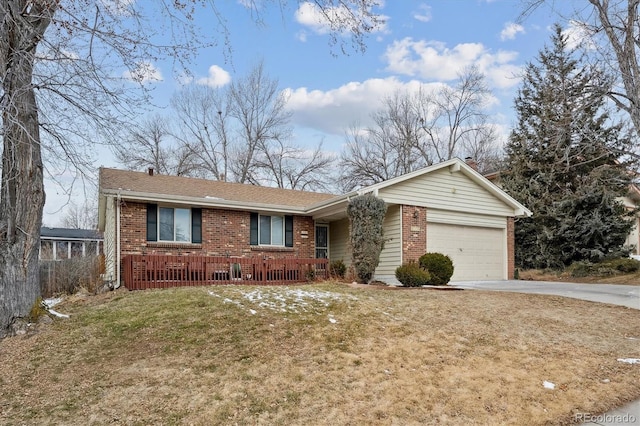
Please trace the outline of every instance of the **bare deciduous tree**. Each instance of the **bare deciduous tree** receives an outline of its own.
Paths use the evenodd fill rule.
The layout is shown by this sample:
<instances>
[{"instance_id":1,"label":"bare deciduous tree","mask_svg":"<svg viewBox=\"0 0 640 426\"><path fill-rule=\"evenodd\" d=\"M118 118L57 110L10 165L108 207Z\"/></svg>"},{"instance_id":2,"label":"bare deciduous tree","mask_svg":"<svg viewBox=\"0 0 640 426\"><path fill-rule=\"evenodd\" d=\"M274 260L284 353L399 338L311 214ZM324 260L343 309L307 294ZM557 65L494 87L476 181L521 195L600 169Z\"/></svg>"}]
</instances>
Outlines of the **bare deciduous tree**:
<instances>
[{"instance_id":1,"label":"bare deciduous tree","mask_svg":"<svg viewBox=\"0 0 640 426\"><path fill-rule=\"evenodd\" d=\"M280 140L273 140L268 144L261 144L255 163L254 173L251 177L253 184L273 186L290 189L314 191L330 190L329 179L330 167L334 160L333 156L323 153L321 144L312 151L289 145Z\"/></svg>"},{"instance_id":2,"label":"bare deciduous tree","mask_svg":"<svg viewBox=\"0 0 640 426\"><path fill-rule=\"evenodd\" d=\"M484 82L484 76L475 68L468 68L459 74L459 82L455 87L444 86L439 89L428 91L423 87L416 93L397 93L385 99L383 108L372 116L375 126L362 130L353 127L348 134L346 147L341 156L341 188L348 191L358 186L377 183L456 156L474 158L481 170L487 161L494 160L497 150L497 132L484 110L486 99L491 94Z\"/></svg>"},{"instance_id":3,"label":"bare deciduous tree","mask_svg":"<svg viewBox=\"0 0 640 426\"><path fill-rule=\"evenodd\" d=\"M61 226L65 228L76 229L88 229L93 230L97 229L98 219L97 198L94 194L79 204L74 201L70 201L66 208L64 215L62 219Z\"/></svg>"},{"instance_id":4,"label":"bare deciduous tree","mask_svg":"<svg viewBox=\"0 0 640 426\"><path fill-rule=\"evenodd\" d=\"M180 90L171 98L171 105L175 113L173 135L184 149L191 152L198 167L200 176L220 180L226 180L230 178L229 173L231 159L230 154L230 148L232 144L228 128L229 97L227 92L220 89L216 90L207 86L197 85L189 85Z\"/></svg>"},{"instance_id":5,"label":"bare deciduous tree","mask_svg":"<svg viewBox=\"0 0 640 426\"><path fill-rule=\"evenodd\" d=\"M588 0L592 8L582 9L580 13L567 18L584 30L584 35L590 36L592 43L580 43L583 47L587 48L587 53L597 52L599 66L610 75L618 77L618 84L609 91L609 96L620 110L628 114L637 134L640 134L640 18L639 14L640 0ZM526 18L531 12L546 4L550 0L524 0L522 18Z\"/></svg>"},{"instance_id":6,"label":"bare deciduous tree","mask_svg":"<svg viewBox=\"0 0 640 426\"><path fill-rule=\"evenodd\" d=\"M212 8L226 46L230 46L230 35L223 16L217 12L215 1L208 2L160 0L151 4L147 2L87 0L0 0L0 108L2 112L2 177L0 195L0 338L14 320L27 314L39 295L38 260L39 236L44 198L42 149L51 150L51 157L83 164L82 143L113 137L118 129L126 128L123 123L138 116L144 105L145 91L135 91L136 85L143 90L148 79L159 78L152 62L159 58L172 57L177 65L185 65L198 53L200 47L213 44L216 40L198 33L192 19L202 6ZM380 20L371 9L378 4L375 0L318 0L313 3L322 11L336 43L351 39L357 48L364 48L363 38ZM285 6L287 0L272 2L244 2L247 7L256 9L257 20L261 19L259 7ZM335 6L347 13L334 13ZM350 33L352 38L342 38L343 33Z\"/></svg>"},{"instance_id":7,"label":"bare deciduous tree","mask_svg":"<svg viewBox=\"0 0 640 426\"><path fill-rule=\"evenodd\" d=\"M398 92L385 99L383 109L371 115L375 125L369 128L362 130L353 125L346 134L347 140L345 148L341 155L341 169L340 186L345 191L379 182L407 173L430 163L423 157L422 152L418 149L421 131L419 118L415 111L415 98L408 94L402 94Z\"/></svg>"},{"instance_id":8,"label":"bare deciduous tree","mask_svg":"<svg viewBox=\"0 0 640 426\"><path fill-rule=\"evenodd\" d=\"M484 75L475 67L469 67L458 74L458 82L454 87L444 86L434 93L420 92L416 105L417 113L420 117L421 126L427 136L426 143L419 144L425 158L433 158L437 163L465 153L461 151L474 147L474 151L479 152L478 147L491 145L496 133L492 125L488 121L488 116L484 111L484 105L491 92L486 84Z\"/></svg>"},{"instance_id":9,"label":"bare deciduous tree","mask_svg":"<svg viewBox=\"0 0 640 426\"><path fill-rule=\"evenodd\" d=\"M126 167L132 170L144 170L151 168L162 174L185 176L189 176L195 173L197 167L193 157L195 151L186 146L176 144L171 138L167 126L167 119L158 115L142 121L139 126L130 132L129 137L115 148L116 159Z\"/></svg>"},{"instance_id":10,"label":"bare deciduous tree","mask_svg":"<svg viewBox=\"0 0 640 426\"><path fill-rule=\"evenodd\" d=\"M238 136L242 142L234 146L234 156L235 160L232 165L235 181L242 183L258 180L257 176L253 176L256 164L255 157L260 149L268 145L270 141L287 140L291 134L290 123L291 113L286 110L286 99L284 95L278 88L278 80L269 78L264 69L264 65L261 61L248 75L232 83L229 91L230 97L229 114L239 125Z\"/></svg>"},{"instance_id":11,"label":"bare deciduous tree","mask_svg":"<svg viewBox=\"0 0 640 426\"><path fill-rule=\"evenodd\" d=\"M249 73L226 88L216 89L200 85L189 85L173 96L171 104L176 113L173 133L184 149L192 152L200 176L210 178L257 185L277 186L281 188L319 190L326 189L326 178L332 158L322 152L321 145L310 151L291 144L289 140L291 135L290 122L291 114L286 108L287 99L278 86L278 81L269 77L264 68L264 62L259 62Z\"/></svg>"}]
</instances>

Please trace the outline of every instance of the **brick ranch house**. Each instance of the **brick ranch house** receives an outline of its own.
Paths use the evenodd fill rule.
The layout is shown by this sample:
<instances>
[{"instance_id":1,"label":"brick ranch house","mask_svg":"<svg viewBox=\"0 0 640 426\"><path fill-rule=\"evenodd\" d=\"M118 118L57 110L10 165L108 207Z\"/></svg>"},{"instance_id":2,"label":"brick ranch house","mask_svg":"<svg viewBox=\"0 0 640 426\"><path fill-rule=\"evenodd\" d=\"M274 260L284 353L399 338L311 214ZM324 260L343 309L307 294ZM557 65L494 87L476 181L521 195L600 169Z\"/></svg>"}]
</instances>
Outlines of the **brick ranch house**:
<instances>
[{"instance_id":1,"label":"brick ranch house","mask_svg":"<svg viewBox=\"0 0 640 426\"><path fill-rule=\"evenodd\" d=\"M510 279L514 273L514 217L531 215L530 211L480 174L464 161L457 158L343 195L299 191L174 176L101 168L99 187L99 229L104 232L104 250L106 261L106 276L115 283L131 287L131 269L150 280L159 279L197 280L193 283L219 281L268 279L301 280L297 271L288 272L303 264L308 268L318 268L315 259L341 260L350 264L349 223L346 212L351 197L370 192L386 202L388 209L384 224L386 242L375 277L389 283L397 283L394 275L396 267L429 251L447 254L453 259L455 270L452 280ZM262 260L270 268L277 262L283 263L280 269L270 274L266 267L257 268ZM175 262L180 261L178 275L171 275L167 265ZM186 259L194 259L189 267Z\"/></svg>"}]
</instances>

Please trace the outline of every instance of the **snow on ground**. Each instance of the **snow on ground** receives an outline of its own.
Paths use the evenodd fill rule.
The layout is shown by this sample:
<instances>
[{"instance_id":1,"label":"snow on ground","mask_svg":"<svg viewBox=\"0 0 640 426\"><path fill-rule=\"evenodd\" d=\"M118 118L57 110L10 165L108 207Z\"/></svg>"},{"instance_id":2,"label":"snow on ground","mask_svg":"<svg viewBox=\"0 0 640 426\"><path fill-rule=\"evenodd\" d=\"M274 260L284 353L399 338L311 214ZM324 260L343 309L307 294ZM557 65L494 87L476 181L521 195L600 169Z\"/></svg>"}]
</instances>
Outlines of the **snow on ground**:
<instances>
[{"instance_id":1,"label":"snow on ground","mask_svg":"<svg viewBox=\"0 0 640 426\"><path fill-rule=\"evenodd\" d=\"M640 358L619 358L621 359L617 359L617 361L630 364L640 364Z\"/></svg>"},{"instance_id":2,"label":"snow on ground","mask_svg":"<svg viewBox=\"0 0 640 426\"><path fill-rule=\"evenodd\" d=\"M51 299L46 299L42 301L45 307L49 313L57 317L62 318L69 318L69 315L60 313L52 309L52 307L53 307L60 303L64 299L60 298L49 298Z\"/></svg>"},{"instance_id":3,"label":"snow on ground","mask_svg":"<svg viewBox=\"0 0 640 426\"><path fill-rule=\"evenodd\" d=\"M341 301L350 301L357 300L357 297L326 291L298 289L275 287L274 288L246 289L236 289L237 297L231 296L227 293L224 297L218 294L213 291L209 291L209 295L223 298L223 303L230 303L240 307L251 306L250 313L255 315L258 311L256 309L261 308L276 312L289 313L319 313L323 311L333 303ZM329 322L333 323L337 323L336 319L329 315Z\"/></svg>"},{"instance_id":4,"label":"snow on ground","mask_svg":"<svg viewBox=\"0 0 640 426\"><path fill-rule=\"evenodd\" d=\"M59 297L60 298L54 298L44 299L43 302L46 307L50 309L51 308L62 302L63 299Z\"/></svg>"}]
</instances>

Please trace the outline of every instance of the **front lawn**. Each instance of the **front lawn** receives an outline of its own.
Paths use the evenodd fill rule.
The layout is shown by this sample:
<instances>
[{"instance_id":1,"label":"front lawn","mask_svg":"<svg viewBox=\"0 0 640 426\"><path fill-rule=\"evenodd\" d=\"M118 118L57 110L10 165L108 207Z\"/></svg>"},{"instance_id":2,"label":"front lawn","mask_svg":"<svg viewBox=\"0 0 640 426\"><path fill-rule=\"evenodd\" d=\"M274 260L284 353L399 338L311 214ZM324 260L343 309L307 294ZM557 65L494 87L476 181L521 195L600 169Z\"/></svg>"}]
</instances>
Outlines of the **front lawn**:
<instances>
[{"instance_id":1,"label":"front lawn","mask_svg":"<svg viewBox=\"0 0 640 426\"><path fill-rule=\"evenodd\" d=\"M70 317L39 326L39 332L0 340L0 424L257 424L310 425L383 424L568 424L580 413L598 413L640 397L640 364L628 361L640 358L640 315L637 310L558 297L498 292L364 289L331 283L290 287L219 286L131 292L121 290L98 296L72 296L53 309Z\"/></svg>"}]
</instances>

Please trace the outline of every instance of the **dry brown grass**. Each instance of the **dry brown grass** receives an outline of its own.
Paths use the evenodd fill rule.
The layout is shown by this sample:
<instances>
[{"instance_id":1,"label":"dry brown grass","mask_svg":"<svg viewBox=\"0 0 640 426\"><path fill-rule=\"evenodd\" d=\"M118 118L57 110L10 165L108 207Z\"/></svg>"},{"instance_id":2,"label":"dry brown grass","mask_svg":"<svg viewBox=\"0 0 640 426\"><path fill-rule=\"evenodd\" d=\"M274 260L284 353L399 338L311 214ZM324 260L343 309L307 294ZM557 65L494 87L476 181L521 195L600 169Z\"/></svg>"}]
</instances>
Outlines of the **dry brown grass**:
<instances>
[{"instance_id":1,"label":"dry brown grass","mask_svg":"<svg viewBox=\"0 0 640 426\"><path fill-rule=\"evenodd\" d=\"M640 365L620 363L617 358L640 358L640 312L630 309L559 297L473 291L435 291L420 289L397 291L352 288L338 283L296 287L207 287L138 292L118 291L99 296L72 298L55 308L72 316L43 327L37 333L0 340L0 424L277 424L298 425L403 424L568 424L578 412L598 413L640 396ZM543 388L544 380L557 384L554 390Z\"/></svg>"}]
</instances>

